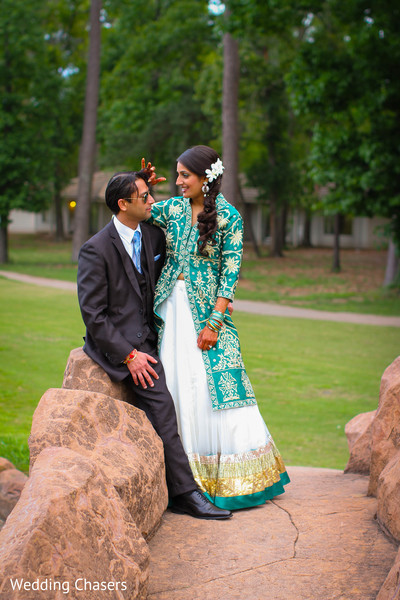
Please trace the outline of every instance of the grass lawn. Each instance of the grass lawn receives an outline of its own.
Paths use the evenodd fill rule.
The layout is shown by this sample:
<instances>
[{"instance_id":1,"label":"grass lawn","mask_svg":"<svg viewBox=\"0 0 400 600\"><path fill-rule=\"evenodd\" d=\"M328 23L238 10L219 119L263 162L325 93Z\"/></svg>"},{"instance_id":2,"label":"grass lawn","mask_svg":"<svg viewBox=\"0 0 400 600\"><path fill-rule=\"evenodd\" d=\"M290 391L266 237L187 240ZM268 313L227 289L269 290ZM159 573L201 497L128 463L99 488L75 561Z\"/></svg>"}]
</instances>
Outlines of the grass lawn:
<instances>
[{"instance_id":1,"label":"grass lawn","mask_svg":"<svg viewBox=\"0 0 400 600\"><path fill-rule=\"evenodd\" d=\"M245 363L256 392L261 411L279 448L288 464L343 468L348 456L344 428L345 423L356 414L377 408L380 378L383 371L399 353L400 329L258 316L235 312L234 318L239 330ZM30 430L32 415L43 393L50 387L61 387L64 370L70 350L81 345L84 330L75 293L17 283L0 278L0 295L2 306L0 317L0 454L13 462L19 468L27 470L28 460L27 439Z\"/></svg>"},{"instance_id":2,"label":"grass lawn","mask_svg":"<svg viewBox=\"0 0 400 600\"><path fill-rule=\"evenodd\" d=\"M77 273L77 265L71 262L72 247L71 240L56 244L48 234L16 234L9 236L9 263L5 265L0 265L0 270L14 271L25 274L36 276L52 278L70 281L76 281Z\"/></svg>"},{"instance_id":3,"label":"grass lawn","mask_svg":"<svg viewBox=\"0 0 400 600\"><path fill-rule=\"evenodd\" d=\"M323 248L313 249L296 248L286 251L284 258L272 259L265 256L257 260L254 254L248 246L244 253L244 258L236 298L254 300L320 310L353 312L382 315L400 315L400 289L382 289L386 264L386 251L372 250L341 250L341 272L335 273L331 272L332 258L332 250Z\"/></svg>"},{"instance_id":4,"label":"grass lawn","mask_svg":"<svg viewBox=\"0 0 400 600\"><path fill-rule=\"evenodd\" d=\"M348 459L348 450L344 427L347 422L357 414L376 409L378 404L380 380L384 370L400 353L400 328L395 328L284 318L260 317L237 312L234 318L238 327L245 364L256 395L261 412L281 452L288 464L337 468L343 469Z\"/></svg>"},{"instance_id":5,"label":"grass lawn","mask_svg":"<svg viewBox=\"0 0 400 600\"><path fill-rule=\"evenodd\" d=\"M50 387L61 387L66 361L71 349L82 345L83 326L76 296L73 292L68 292L17 283L0 278L0 296L2 309L0 316L0 454L26 470L28 459L27 442L33 412L43 393Z\"/></svg>"}]
</instances>

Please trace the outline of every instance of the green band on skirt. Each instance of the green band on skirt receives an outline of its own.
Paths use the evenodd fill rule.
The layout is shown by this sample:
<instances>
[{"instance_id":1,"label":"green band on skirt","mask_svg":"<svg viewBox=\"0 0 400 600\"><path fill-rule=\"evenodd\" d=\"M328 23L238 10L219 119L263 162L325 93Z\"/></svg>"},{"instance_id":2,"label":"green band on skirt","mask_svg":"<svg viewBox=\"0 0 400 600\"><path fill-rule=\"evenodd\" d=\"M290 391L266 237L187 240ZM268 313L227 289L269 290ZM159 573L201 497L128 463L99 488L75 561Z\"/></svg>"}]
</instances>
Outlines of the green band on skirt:
<instances>
[{"instance_id":1,"label":"green band on skirt","mask_svg":"<svg viewBox=\"0 0 400 600\"><path fill-rule=\"evenodd\" d=\"M286 471L280 475L280 481L277 482L263 491L248 495L232 497L211 497L205 492L203 492L204 496L215 505L220 508L230 510L237 510L259 505L262 504L276 496L283 494L285 491L283 486L289 483L290 479Z\"/></svg>"}]
</instances>

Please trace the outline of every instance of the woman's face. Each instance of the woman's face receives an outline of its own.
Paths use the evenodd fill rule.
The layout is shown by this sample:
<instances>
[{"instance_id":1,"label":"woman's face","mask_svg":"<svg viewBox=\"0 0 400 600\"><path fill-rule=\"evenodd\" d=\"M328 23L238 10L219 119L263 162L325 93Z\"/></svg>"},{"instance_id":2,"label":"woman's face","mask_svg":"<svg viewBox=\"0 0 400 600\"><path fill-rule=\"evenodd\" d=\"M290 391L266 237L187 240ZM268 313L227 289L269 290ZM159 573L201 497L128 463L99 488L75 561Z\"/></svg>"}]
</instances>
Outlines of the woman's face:
<instances>
[{"instance_id":1,"label":"woman's face","mask_svg":"<svg viewBox=\"0 0 400 600\"><path fill-rule=\"evenodd\" d=\"M188 170L182 163L178 162L177 165L177 174L178 174L176 182L177 185L181 186L182 193L183 197L188 198L195 200L204 199L204 195L202 191L202 187L204 182L206 181L206 177L201 177L194 173Z\"/></svg>"}]
</instances>

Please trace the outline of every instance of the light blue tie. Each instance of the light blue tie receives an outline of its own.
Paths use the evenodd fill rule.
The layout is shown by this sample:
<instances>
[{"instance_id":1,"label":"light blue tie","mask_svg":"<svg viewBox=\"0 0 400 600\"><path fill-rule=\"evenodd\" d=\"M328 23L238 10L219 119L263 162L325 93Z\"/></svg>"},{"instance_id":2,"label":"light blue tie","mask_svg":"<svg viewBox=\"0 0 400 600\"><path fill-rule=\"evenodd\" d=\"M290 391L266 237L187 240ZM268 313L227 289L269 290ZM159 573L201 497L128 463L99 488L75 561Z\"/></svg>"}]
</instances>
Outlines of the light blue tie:
<instances>
[{"instance_id":1,"label":"light blue tie","mask_svg":"<svg viewBox=\"0 0 400 600\"><path fill-rule=\"evenodd\" d=\"M135 266L140 273L142 273L141 266L140 254L141 250L141 236L140 232L136 230L133 237L132 241L133 249L133 254L132 258L135 265Z\"/></svg>"}]
</instances>

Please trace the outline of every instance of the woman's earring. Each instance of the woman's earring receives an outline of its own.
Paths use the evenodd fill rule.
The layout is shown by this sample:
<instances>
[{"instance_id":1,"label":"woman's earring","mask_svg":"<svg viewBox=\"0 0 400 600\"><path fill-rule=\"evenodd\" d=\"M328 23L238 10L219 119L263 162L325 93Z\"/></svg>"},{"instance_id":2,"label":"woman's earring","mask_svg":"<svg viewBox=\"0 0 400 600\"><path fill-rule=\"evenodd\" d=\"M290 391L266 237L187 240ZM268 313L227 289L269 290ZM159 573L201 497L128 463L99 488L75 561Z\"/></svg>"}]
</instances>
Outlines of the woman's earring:
<instances>
[{"instance_id":1,"label":"woman's earring","mask_svg":"<svg viewBox=\"0 0 400 600\"><path fill-rule=\"evenodd\" d=\"M202 187L202 191L204 195L204 197L206 197L208 192L209 192L209 187L206 182L204 182Z\"/></svg>"}]
</instances>

